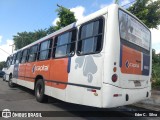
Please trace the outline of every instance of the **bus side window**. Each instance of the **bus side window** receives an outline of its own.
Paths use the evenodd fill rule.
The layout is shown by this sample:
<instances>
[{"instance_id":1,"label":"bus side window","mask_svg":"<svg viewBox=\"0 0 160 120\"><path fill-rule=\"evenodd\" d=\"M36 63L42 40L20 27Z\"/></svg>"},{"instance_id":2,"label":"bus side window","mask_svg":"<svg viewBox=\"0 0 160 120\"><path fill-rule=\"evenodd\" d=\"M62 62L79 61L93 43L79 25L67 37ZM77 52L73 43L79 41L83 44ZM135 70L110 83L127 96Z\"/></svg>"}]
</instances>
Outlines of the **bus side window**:
<instances>
[{"instance_id":1,"label":"bus side window","mask_svg":"<svg viewBox=\"0 0 160 120\"><path fill-rule=\"evenodd\" d=\"M10 66L10 58L12 57L8 57L6 62L7 68Z\"/></svg>"},{"instance_id":2,"label":"bus side window","mask_svg":"<svg viewBox=\"0 0 160 120\"><path fill-rule=\"evenodd\" d=\"M47 40L41 43L40 45L38 57L38 60L46 60L50 58L51 51L52 43L52 38L51 40Z\"/></svg>"},{"instance_id":3,"label":"bus side window","mask_svg":"<svg viewBox=\"0 0 160 120\"><path fill-rule=\"evenodd\" d=\"M14 65L16 61L16 54L14 54L13 57L12 61L12 65Z\"/></svg>"},{"instance_id":4,"label":"bus side window","mask_svg":"<svg viewBox=\"0 0 160 120\"><path fill-rule=\"evenodd\" d=\"M21 52L18 52L16 58L16 63L15 61L16 64L20 63L21 53L23 52L19 51Z\"/></svg>"},{"instance_id":5,"label":"bus side window","mask_svg":"<svg viewBox=\"0 0 160 120\"><path fill-rule=\"evenodd\" d=\"M22 54L21 63L25 63L27 61L27 57L28 49L24 49L26 50L23 50Z\"/></svg>"},{"instance_id":6,"label":"bus side window","mask_svg":"<svg viewBox=\"0 0 160 120\"><path fill-rule=\"evenodd\" d=\"M28 57L28 62L32 62L36 61L37 53L38 49L38 45L33 45L35 46L30 47Z\"/></svg>"},{"instance_id":7,"label":"bus side window","mask_svg":"<svg viewBox=\"0 0 160 120\"><path fill-rule=\"evenodd\" d=\"M66 32L56 37L55 39L53 51L53 57L56 58L64 57L73 56L75 51L75 45L77 30L75 29L69 32Z\"/></svg>"},{"instance_id":8,"label":"bus side window","mask_svg":"<svg viewBox=\"0 0 160 120\"><path fill-rule=\"evenodd\" d=\"M13 57L12 55L10 58L9 64L12 65Z\"/></svg>"},{"instance_id":9,"label":"bus side window","mask_svg":"<svg viewBox=\"0 0 160 120\"><path fill-rule=\"evenodd\" d=\"M79 36L78 45L77 54L79 55L88 54L92 54L100 52L102 48L102 43L103 27L103 20L101 17L100 19L92 21L81 26Z\"/></svg>"}]
</instances>

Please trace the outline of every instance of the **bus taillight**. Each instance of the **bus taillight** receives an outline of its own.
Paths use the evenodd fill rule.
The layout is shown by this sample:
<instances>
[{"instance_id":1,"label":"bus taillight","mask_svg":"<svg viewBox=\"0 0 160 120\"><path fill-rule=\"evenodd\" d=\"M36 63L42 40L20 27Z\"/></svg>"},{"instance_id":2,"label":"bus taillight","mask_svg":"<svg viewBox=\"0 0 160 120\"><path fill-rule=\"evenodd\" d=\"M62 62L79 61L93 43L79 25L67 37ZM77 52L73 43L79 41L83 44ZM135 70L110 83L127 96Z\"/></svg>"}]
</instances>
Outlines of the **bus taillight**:
<instances>
[{"instance_id":1,"label":"bus taillight","mask_svg":"<svg viewBox=\"0 0 160 120\"><path fill-rule=\"evenodd\" d=\"M113 74L112 77L112 81L115 82L116 82L118 78L117 74Z\"/></svg>"}]
</instances>

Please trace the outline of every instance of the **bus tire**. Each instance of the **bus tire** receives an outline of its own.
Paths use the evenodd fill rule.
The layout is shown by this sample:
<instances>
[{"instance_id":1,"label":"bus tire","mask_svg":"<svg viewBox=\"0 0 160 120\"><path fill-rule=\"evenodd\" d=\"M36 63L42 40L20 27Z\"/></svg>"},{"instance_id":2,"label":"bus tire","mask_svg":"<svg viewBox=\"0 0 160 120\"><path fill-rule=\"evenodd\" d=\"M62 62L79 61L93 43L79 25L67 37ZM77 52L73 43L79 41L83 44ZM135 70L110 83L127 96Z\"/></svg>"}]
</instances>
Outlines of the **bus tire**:
<instances>
[{"instance_id":1,"label":"bus tire","mask_svg":"<svg viewBox=\"0 0 160 120\"><path fill-rule=\"evenodd\" d=\"M8 86L11 88L13 88L17 85L14 83L13 84L12 77L12 76L9 76Z\"/></svg>"},{"instance_id":2,"label":"bus tire","mask_svg":"<svg viewBox=\"0 0 160 120\"><path fill-rule=\"evenodd\" d=\"M41 79L39 79L36 83L35 88L35 92L36 100L41 103L43 103L48 101L48 97L44 94L45 90L45 85L43 80Z\"/></svg>"}]
</instances>

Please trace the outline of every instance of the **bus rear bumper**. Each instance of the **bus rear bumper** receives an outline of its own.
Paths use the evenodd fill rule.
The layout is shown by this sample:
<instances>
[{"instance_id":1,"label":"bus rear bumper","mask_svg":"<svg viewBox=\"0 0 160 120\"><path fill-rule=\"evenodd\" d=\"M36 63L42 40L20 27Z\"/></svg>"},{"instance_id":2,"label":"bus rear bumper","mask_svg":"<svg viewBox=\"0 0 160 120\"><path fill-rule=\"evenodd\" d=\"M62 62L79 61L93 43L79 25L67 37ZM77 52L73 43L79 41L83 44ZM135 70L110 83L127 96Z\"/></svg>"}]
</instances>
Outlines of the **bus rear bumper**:
<instances>
[{"instance_id":1,"label":"bus rear bumper","mask_svg":"<svg viewBox=\"0 0 160 120\"><path fill-rule=\"evenodd\" d=\"M104 84L103 88L102 103L102 107L104 108L108 108L121 106L135 103L145 99L148 99L151 95L151 87L142 88L136 89L137 88L133 89L126 89L122 88L107 84Z\"/></svg>"}]
</instances>

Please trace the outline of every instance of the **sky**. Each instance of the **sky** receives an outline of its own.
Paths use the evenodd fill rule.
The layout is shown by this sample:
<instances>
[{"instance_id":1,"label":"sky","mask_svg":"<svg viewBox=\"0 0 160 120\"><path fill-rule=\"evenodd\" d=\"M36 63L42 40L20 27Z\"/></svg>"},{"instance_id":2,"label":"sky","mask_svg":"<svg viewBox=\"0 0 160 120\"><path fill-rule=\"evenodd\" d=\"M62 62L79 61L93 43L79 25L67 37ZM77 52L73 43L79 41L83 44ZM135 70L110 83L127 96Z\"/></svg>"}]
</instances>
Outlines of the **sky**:
<instances>
[{"instance_id":1,"label":"sky","mask_svg":"<svg viewBox=\"0 0 160 120\"><path fill-rule=\"evenodd\" d=\"M79 0L0 0L0 61L5 61L8 55L12 53L12 49L11 45L13 44L13 36L18 34L16 33L21 32L27 31L28 32L40 29L44 29L55 25L57 20L58 20L56 11L57 7L57 4L65 7L71 9L75 14L76 19L81 19L86 16L100 9L113 3L114 0L83 0L85 1ZM159 25L159 30L155 29L151 29L152 35L152 46L155 50L156 48L156 53L160 53L160 27ZM120 0L119 4L122 6L135 0Z\"/></svg>"}]
</instances>

